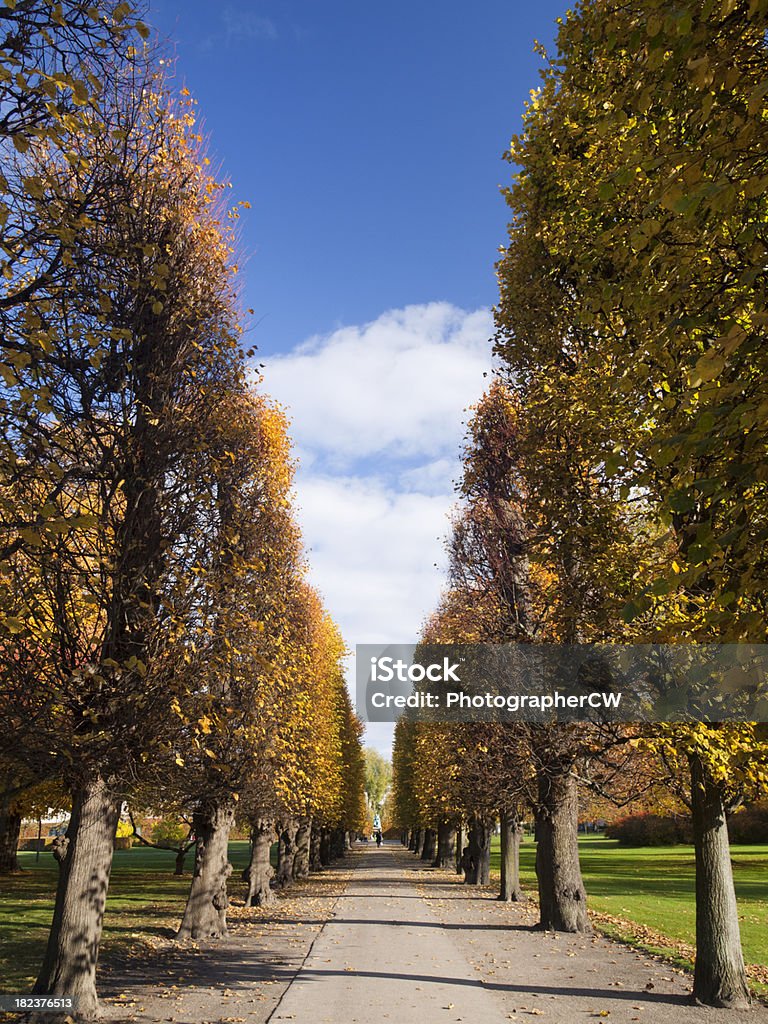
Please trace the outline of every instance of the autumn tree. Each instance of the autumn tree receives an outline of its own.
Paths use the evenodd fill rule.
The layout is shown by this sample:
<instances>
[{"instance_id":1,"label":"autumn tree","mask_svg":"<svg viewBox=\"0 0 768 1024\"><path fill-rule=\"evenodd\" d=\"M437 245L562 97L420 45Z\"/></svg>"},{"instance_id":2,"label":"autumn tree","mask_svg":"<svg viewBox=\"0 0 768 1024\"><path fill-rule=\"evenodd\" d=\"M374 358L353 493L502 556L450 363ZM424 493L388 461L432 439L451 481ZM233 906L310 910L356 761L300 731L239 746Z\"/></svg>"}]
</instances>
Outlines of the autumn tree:
<instances>
[{"instance_id":1,"label":"autumn tree","mask_svg":"<svg viewBox=\"0 0 768 1024\"><path fill-rule=\"evenodd\" d=\"M284 886L329 862L333 855L343 855L346 833L364 827L364 765L360 741L362 726L352 710L344 678L343 661L346 650L338 630L316 591L305 582L302 563L291 578L275 620L266 620L259 639L262 670L254 697L257 701L264 740L257 746L243 786L239 812L251 829L252 854L247 873L249 904L262 905L273 899L269 855L273 839L279 839L276 885Z\"/></svg>"},{"instance_id":2,"label":"autumn tree","mask_svg":"<svg viewBox=\"0 0 768 1024\"><path fill-rule=\"evenodd\" d=\"M569 541L558 550L556 526L544 518L538 505L540 489L529 471L534 464L539 472L542 458L531 453L529 425L514 391L497 379L480 402L469 424L461 491L465 508L456 521L450 548L455 608L463 608L464 632L455 632L459 620L454 612L451 640L500 643L577 640L594 586L577 577L578 551ZM520 821L527 802L532 804L537 818L537 870L541 927L568 930L587 930L586 898L579 868L577 833L578 816L576 766L587 745L593 747L596 738L587 736L582 726L522 723L472 727L478 735L477 750L495 767L496 805L502 824L502 900L520 896L518 860ZM575 472L573 486L582 486ZM477 776L469 771L479 793Z\"/></svg>"},{"instance_id":3,"label":"autumn tree","mask_svg":"<svg viewBox=\"0 0 768 1024\"><path fill-rule=\"evenodd\" d=\"M199 460L213 405L240 375L230 247L220 224L219 187L204 173L189 111L171 112L163 92L151 79L135 85L128 77L117 79L103 118L73 140L81 159L62 165L54 151L29 152L50 169L60 191L74 199L94 165L108 165L110 189L103 208L81 218L72 257L63 258L59 276L14 306L3 342L12 355L0 406L8 459L3 477L2 579L4 653L1 688L5 711L25 739L24 758L44 772L61 774L73 794L72 818L59 855L60 877L47 954L35 987L37 993L77 995L83 1018L97 1013L94 976L118 810L125 784L143 765L170 716L178 682L164 671L162 652L177 627L171 602L180 556L193 529L199 501L187 484L187 470ZM118 162L104 155L114 151L115 132L121 139Z\"/></svg>"},{"instance_id":4,"label":"autumn tree","mask_svg":"<svg viewBox=\"0 0 768 1024\"><path fill-rule=\"evenodd\" d=\"M499 643L529 641L535 636L536 626L528 538L532 526L526 519L525 486L520 463L519 440L519 413L513 393L495 378L474 411L468 426L459 492L463 502L463 512L455 517L449 546L452 598L442 610L443 616L453 603L459 614L451 616L460 631L448 630L452 641ZM528 750L529 732L523 725L506 726L482 726L477 743L481 753L492 752L497 783L496 809L501 823L501 900L520 899L519 866L520 820L529 793L520 753ZM463 618L470 633L463 632L457 620ZM476 833L470 827L470 849Z\"/></svg>"},{"instance_id":5,"label":"autumn tree","mask_svg":"<svg viewBox=\"0 0 768 1024\"><path fill-rule=\"evenodd\" d=\"M4 797L42 778L61 777L73 799L70 825L56 852L60 870L53 922L36 993L77 997L79 1017L97 1015L95 972L118 813L123 798L164 771L168 788L184 789L171 774L182 767L198 787L189 797L198 838L193 897L181 931L212 933L225 927L226 834L240 790L263 770L285 815L310 812L330 832L354 820L362 797L359 731L344 686L339 633L303 580L296 530L285 517L287 466L283 416L250 395L244 383L232 224L238 211L225 209L223 185L210 175L190 99L173 103L138 41L147 33L128 4L47 5L25 0L0 15L3 30L0 121L3 276L0 381L0 712L20 742Z\"/></svg>"},{"instance_id":6,"label":"autumn tree","mask_svg":"<svg viewBox=\"0 0 768 1024\"><path fill-rule=\"evenodd\" d=\"M186 815L174 793L170 800L167 790L160 800L157 796L157 791L153 785L151 794L149 788L129 793L129 801L124 812L131 829L130 835L134 843L151 848L174 852L174 875L183 875L186 855L195 845L194 831L192 823ZM153 815L161 814L161 818L153 823L151 830L146 829L147 815L137 808L151 811Z\"/></svg>"},{"instance_id":7,"label":"autumn tree","mask_svg":"<svg viewBox=\"0 0 768 1024\"><path fill-rule=\"evenodd\" d=\"M40 821L50 812L68 809L69 800L61 785L55 779L28 785L25 789L19 786L20 768L13 764L12 777L15 788L7 787L0 797L0 874L12 873L20 870L17 855L22 823L24 819L34 818Z\"/></svg>"},{"instance_id":8,"label":"autumn tree","mask_svg":"<svg viewBox=\"0 0 768 1024\"><path fill-rule=\"evenodd\" d=\"M496 380L475 410L468 428L462 480L459 489L463 501L453 520L453 530L448 545L450 586L422 632L423 643L499 643L532 638L534 626L522 480L518 447L518 415L511 392ZM518 859L521 813L531 793L527 767L530 763L529 731L524 724L478 723L442 723L426 720L413 724L412 785L419 818L426 824L428 838L435 823L439 836L447 836L451 823L468 822L468 842L465 860L465 880L471 884L487 884L490 876L490 842L495 820L502 821L502 900L520 898ZM446 863L445 849L438 851L437 862Z\"/></svg>"},{"instance_id":9,"label":"autumn tree","mask_svg":"<svg viewBox=\"0 0 768 1024\"><path fill-rule=\"evenodd\" d=\"M415 774L414 770L415 762L416 722L405 714L399 717L395 725L392 766L392 796L393 812L396 824L408 833L412 839L414 830L419 826L419 803L416 791Z\"/></svg>"},{"instance_id":10,"label":"autumn tree","mask_svg":"<svg viewBox=\"0 0 768 1024\"><path fill-rule=\"evenodd\" d=\"M392 771L391 763L373 748L367 747L364 752L365 762L365 791L369 805L375 813L380 813L386 796L391 785Z\"/></svg>"},{"instance_id":11,"label":"autumn tree","mask_svg":"<svg viewBox=\"0 0 768 1024\"><path fill-rule=\"evenodd\" d=\"M196 601L189 606L185 640L177 648L178 672L187 678L191 699L177 709L187 729L186 742L176 761L181 770L176 773L190 811L197 844L191 891L177 936L181 938L218 937L226 933L228 842L240 793L274 718L260 713L277 695L263 664L274 650L264 632L273 623L267 610L277 604L286 587L280 577L295 572L294 532L286 511L290 472L283 416L261 398L233 392L219 406L221 421L207 454L211 461L212 488L208 516L201 512L201 547L194 568L201 581ZM279 536L281 527L289 534L288 542ZM288 551L283 563L276 556L279 551Z\"/></svg>"},{"instance_id":12,"label":"autumn tree","mask_svg":"<svg viewBox=\"0 0 768 1024\"><path fill-rule=\"evenodd\" d=\"M188 676L195 695L179 708L187 738L174 775L190 808L197 844L192 884L178 938L220 937L226 933L228 835L236 813L252 828L253 853L247 874L250 903L263 904L270 899L269 849L276 834L280 844L277 882L281 887L308 872L311 824L357 827L362 791L359 726L351 711L339 660L345 651L337 630L315 593L305 583L303 557L290 503L293 467L284 414L260 395L235 395L220 408L224 423L214 451L216 484L211 523L204 535L217 537L214 545L206 544L196 568L203 580L197 602L189 608L192 621L178 650L180 673Z\"/></svg>"},{"instance_id":13,"label":"autumn tree","mask_svg":"<svg viewBox=\"0 0 768 1024\"><path fill-rule=\"evenodd\" d=\"M362 741L364 726L355 713L349 693L345 685L343 673L340 672L337 678L339 684L336 691L337 713L340 722L342 777L342 789L341 810L337 826L346 836L350 846L357 833L363 830L367 823L367 811L365 802L366 762Z\"/></svg>"},{"instance_id":14,"label":"autumn tree","mask_svg":"<svg viewBox=\"0 0 768 1024\"><path fill-rule=\"evenodd\" d=\"M651 4L582 2L559 29L557 58L550 62L509 155L521 170L506 196L513 211L509 245L499 265L501 292L497 349L513 372L541 438L548 429L574 445L583 478L592 480L595 493L612 494L638 539L629 589L611 578L598 542L584 548L579 562L603 592L597 603L623 612L623 636L636 641L699 642L764 642L765 594L757 584L764 556L764 466L765 188L766 134L764 69L766 5L695 0L670 7L654 0ZM737 1006L748 1001L724 820L728 807L765 784L766 746L759 727L739 722L662 729L655 743L688 765L697 857L697 956L693 997L707 1004ZM543 488L550 522L558 503L552 485ZM580 502L565 501L578 532L583 522Z\"/></svg>"},{"instance_id":15,"label":"autumn tree","mask_svg":"<svg viewBox=\"0 0 768 1024\"><path fill-rule=\"evenodd\" d=\"M27 510L10 486L21 470L18 429L23 421L34 432L34 417L46 415L47 381L36 393L34 373L20 385L18 371L30 366L36 353L51 352L51 338L43 322L33 323L31 299L40 294L49 303L54 293L77 287L70 269L76 253L81 262L94 254L79 244L78 233L88 216L103 210L115 168L121 164L117 150L109 162L90 167L88 174L74 172L83 159L82 135L93 137L94 124L101 123L103 132L120 127L101 102L127 75L141 77L148 65L142 42L148 33L132 4L112 2L83 3L66 0L56 7L30 0L22 4L6 4L0 12L0 267L3 276L0 294L0 513L12 531L2 539L1 557L6 558L22 546L21 528L33 528L53 513L61 487L60 477L38 474L36 503ZM40 767L28 763L4 774L3 805L9 807L40 774ZM25 719L13 718L16 737L23 743L33 736L37 714L46 714L45 704L28 693L26 721L31 731L20 730ZM18 707L28 686L21 671L17 673L12 705ZM10 713L11 693L0 691L0 711ZM10 580L0 565L0 598Z\"/></svg>"},{"instance_id":16,"label":"autumn tree","mask_svg":"<svg viewBox=\"0 0 768 1024\"><path fill-rule=\"evenodd\" d=\"M119 162L118 146L112 161L88 167L88 173L80 175L78 193L68 195L57 187L57 178L64 168L76 169L83 159L80 135L91 135L99 123L104 131L105 101L121 76L142 77L148 65L142 42L149 32L137 16L137 6L120 0L101 0L95 3L67 0L55 6L40 0L26 0L22 3L7 3L0 11L0 151L3 172L0 176L0 248L4 286L0 301L0 322L6 328L10 311L23 307L35 295L65 285L67 264L85 255L78 241L79 228L89 216L97 216L107 200L108 179ZM4 329L3 347L4 361L18 351Z\"/></svg>"},{"instance_id":17,"label":"autumn tree","mask_svg":"<svg viewBox=\"0 0 768 1024\"><path fill-rule=\"evenodd\" d=\"M311 839L310 860L312 868L327 864L334 857L343 855L347 840L346 832L362 829L365 823L364 792L364 770L360 746L360 726L352 712L344 677L343 660L347 652L339 630L314 591L310 591L311 605L316 626L312 640L312 672L310 678L313 682L303 740L306 752L303 762L306 779L305 789L311 820Z\"/></svg>"}]
</instances>

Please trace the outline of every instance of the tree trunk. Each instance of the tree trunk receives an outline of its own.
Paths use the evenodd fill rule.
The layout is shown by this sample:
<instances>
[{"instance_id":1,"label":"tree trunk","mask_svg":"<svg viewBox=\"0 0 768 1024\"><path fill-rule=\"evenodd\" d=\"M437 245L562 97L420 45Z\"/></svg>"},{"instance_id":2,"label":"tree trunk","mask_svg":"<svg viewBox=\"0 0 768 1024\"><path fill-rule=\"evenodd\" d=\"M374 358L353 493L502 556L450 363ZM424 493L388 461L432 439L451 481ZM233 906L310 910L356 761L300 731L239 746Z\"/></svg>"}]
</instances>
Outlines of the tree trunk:
<instances>
[{"instance_id":1,"label":"tree trunk","mask_svg":"<svg viewBox=\"0 0 768 1024\"><path fill-rule=\"evenodd\" d=\"M274 901L275 897L270 882L274 874L270 859L271 849L275 832L273 822L260 819L252 824L251 839L251 855L249 865L246 870L248 886L246 901L246 906L264 906Z\"/></svg>"},{"instance_id":2,"label":"tree trunk","mask_svg":"<svg viewBox=\"0 0 768 1024\"><path fill-rule=\"evenodd\" d=\"M193 816L193 828L196 839L195 858L191 887L181 924L176 935L176 939L220 938L227 935L226 913L228 904L227 880L233 868L228 861L228 848L229 834L234 822L234 804L230 798L221 798L199 805Z\"/></svg>"},{"instance_id":3,"label":"tree trunk","mask_svg":"<svg viewBox=\"0 0 768 1024\"><path fill-rule=\"evenodd\" d=\"M322 866L328 866L331 862L332 858L331 851L331 841L330 830L326 828L322 828L320 836L320 845L319 850L320 862Z\"/></svg>"},{"instance_id":4,"label":"tree trunk","mask_svg":"<svg viewBox=\"0 0 768 1024\"><path fill-rule=\"evenodd\" d=\"M17 856L22 818L21 813L16 810L14 804L9 799L3 799L0 803L0 874L8 874L20 870Z\"/></svg>"},{"instance_id":5,"label":"tree trunk","mask_svg":"<svg viewBox=\"0 0 768 1024\"><path fill-rule=\"evenodd\" d=\"M280 834L279 844L279 854L276 881L279 888L284 888L290 884L293 879L294 865L296 848L295 844L298 827L296 820L290 820Z\"/></svg>"},{"instance_id":6,"label":"tree trunk","mask_svg":"<svg viewBox=\"0 0 768 1024\"><path fill-rule=\"evenodd\" d=\"M462 860L463 854L463 829L460 824L456 829L455 850L456 859L455 864L455 870L458 875L462 874L463 870L463 864Z\"/></svg>"},{"instance_id":7,"label":"tree trunk","mask_svg":"<svg viewBox=\"0 0 768 1024\"><path fill-rule=\"evenodd\" d=\"M178 849L175 859L175 866L174 875L181 876L184 872L184 863L187 851L187 847L182 847Z\"/></svg>"},{"instance_id":8,"label":"tree trunk","mask_svg":"<svg viewBox=\"0 0 768 1024\"><path fill-rule=\"evenodd\" d=\"M424 829L424 840L420 857L423 860L431 863L435 857L435 844L436 834L435 830L431 828Z\"/></svg>"},{"instance_id":9,"label":"tree trunk","mask_svg":"<svg viewBox=\"0 0 768 1024\"><path fill-rule=\"evenodd\" d=\"M445 869L449 867L453 867L453 863L455 855L453 844L455 834L452 826L448 823L439 823L437 833L437 850L435 858L432 866Z\"/></svg>"},{"instance_id":10,"label":"tree trunk","mask_svg":"<svg viewBox=\"0 0 768 1024\"><path fill-rule=\"evenodd\" d=\"M725 813L721 789L711 780L699 756L693 753L689 758L692 788L692 813L696 868L696 955L692 998L697 1002L713 1007L746 1008L750 1002L742 951Z\"/></svg>"},{"instance_id":11,"label":"tree trunk","mask_svg":"<svg viewBox=\"0 0 768 1024\"><path fill-rule=\"evenodd\" d=\"M472 816L469 825L468 849L469 861L465 867L465 884L487 885L490 881L490 853L491 837L493 826L491 821L479 816Z\"/></svg>"},{"instance_id":12,"label":"tree trunk","mask_svg":"<svg viewBox=\"0 0 768 1024\"><path fill-rule=\"evenodd\" d=\"M306 817L300 818L295 840L295 852L293 870L293 878L296 880L304 878L308 876L310 871L310 853L311 819Z\"/></svg>"},{"instance_id":13,"label":"tree trunk","mask_svg":"<svg viewBox=\"0 0 768 1024\"><path fill-rule=\"evenodd\" d=\"M417 830L411 828L409 836L408 849L411 852L415 852L417 847L418 839L418 835Z\"/></svg>"},{"instance_id":14,"label":"tree trunk","mask_svg":"<svg viewBox=\"0 0 768 1024\"><path fill-rule=\"evenodd\" d=\"M521 836L519 818L514 812L504 811L501 816L501 880L499 900L504 902L519 901L523 899L519 876L519 852Z\"/></svg>"},{"instance_id":15,"label":"tree trunk","mask_svg":"<svg viewBox=\"0 0 768 1024\"><path fill-rule=\"evenodd\" d=\"M95 980L96 968L116 832L120 802L102 777L96 772L73 790L72 812L66 836L54 840L53 853L59 864L59 875L53 919L43 964L33 990L36 995L71 996L77 1001L77 1019L91 1020L99 1014Z\"/></svg>"},{"instance_id":16,"label":"tree trunk","mask_svg":"<svg viewBox=\"0 0 768 1024\"><path fill-rule=\"evenodd\" d=\"M346 832L342 829L338 828L331 831L331 855L333 859L341 858L345 856L346 850Z\"/></svg>"},{"instance_id":17,"label":"tree trunk","mask_svg":"<svg viewBox=\"0 0 768 1024\"><path fill-rule=\"evenodd\" d=\"M420 858L423 847L425 836L425 829L418 829L416 832L416 844L414 852Z\"/></svg>"},{"instance_id":18,"label":"tree trunk","mask_svg":"<svg viewBox=\"0 0 768 1024\"><path fill-rule=\"evenodd\" d=\"M578 809L576 781L568 768L550 773L540 772L538 780L538 803L536 811L537 834L536 867L540 908L540 929L568 932L590 932L586 901L586 895L580 870L578 844Z\"/></svg>"},{"instance_id":19,"label":"tree trunk","mask_svg":"<svg viewBox=\"0 0 768 1024\"><path fill-rule=\"evenodd\" d=\"M320 853L321 841L321 829L313 824L311 829L310 838L310 872L320 871L322 866Z\"/></svg>"}]
</instances>

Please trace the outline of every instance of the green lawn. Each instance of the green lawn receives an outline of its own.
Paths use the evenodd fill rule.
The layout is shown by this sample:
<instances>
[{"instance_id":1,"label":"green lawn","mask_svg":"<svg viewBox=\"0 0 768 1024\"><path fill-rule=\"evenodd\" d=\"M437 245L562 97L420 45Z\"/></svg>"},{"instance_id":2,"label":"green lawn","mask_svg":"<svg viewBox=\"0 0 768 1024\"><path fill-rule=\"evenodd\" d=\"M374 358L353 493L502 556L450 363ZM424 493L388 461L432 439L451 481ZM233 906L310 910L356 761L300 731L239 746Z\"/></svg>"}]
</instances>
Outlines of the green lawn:
<instances>
[{"instance_id":1,"label":"green lawn","mask_svg":"<svg viewBox=\"0 0 768 1024\"><path fill-rule=\"evenodd\" d=\"M178 925L190 884L193 850L187 854L185 876L174 876L174 853L137 847L115 853L104 927L103 951L128 949L139 942L142 936L167 935ZM23 992L28 990L40 965L51 920L58 869L50 853L42 852L38 862L33 852L24 852L18 856L24 871L16 875L0 877L0 992ZM239 877L248 860L248 842L230 843L229 858L234 868L232 876L233 890L242 895L244 886Z\"/></svg>"},{"instance_id":2,"label":"green lawn","mask_svg":"<svg viewBox=\"0 0 768 1024\"><path fill-rule=\"evenodd\" d=\"M695 941L694 852L691 846L655 847L625 847L600 835L580 838L581 865L590 908L652 929L676 941L693 945ZM745 846L732 846L731 854L739 909L745 960L751 964L768 965L768 845ZM527 837L521 849L521 873L524 886L532 890L536 888L534 865L535 844ZM499 838L492 845L492 870L499 871ZM606 930L627 935L621 927L608 925Z\"/></svg>"}]
</instances>

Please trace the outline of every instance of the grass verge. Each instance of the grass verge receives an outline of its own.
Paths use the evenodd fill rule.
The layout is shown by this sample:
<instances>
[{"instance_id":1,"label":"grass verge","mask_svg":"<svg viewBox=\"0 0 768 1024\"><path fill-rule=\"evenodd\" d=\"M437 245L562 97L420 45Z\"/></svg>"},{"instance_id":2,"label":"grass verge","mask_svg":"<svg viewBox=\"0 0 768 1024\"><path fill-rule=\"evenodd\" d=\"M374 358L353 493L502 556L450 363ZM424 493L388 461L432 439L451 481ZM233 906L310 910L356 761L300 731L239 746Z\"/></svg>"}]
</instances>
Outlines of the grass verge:
<instances>
[{"instance_id":1,"label":"grass verge","mask_svg":"<svg viewBox=\"0 0 768 1024\"><path fill-rule=\"evenodd\" d=\"M665 957L691 968L695 951L695 865L693 848L689 846L657 847L625 847L600 835L580 838L580 856L583 876L594 921L603 933ZM761 994L768 994L768 845L745 846L732 846L731 854L744 953L753 987ZM528 838L521 847L521 878L526 889L535 890L535 844ZM495 839L492 848L491 868L498 874L500 863L499 839Z\"/></svg>"},{"instance_id":2,"label":"grass verge","mask_svg":"<svg viewBox=\"0 0 768 1024\"><path fill-rule=\"evenodd\" d=\"M153 936L170 936L178 925L188 894L193 853L187 855L185 876L174 876L174 852L138 847L129 850L115 852L109 894L105 915L101 955L141 953L144 940ZM0 993L24 993L29 991L41 963L52 917L58 869L51 853L42 851L38 860L32 851L19 854L22 872L0 878ZM231 878L232 890L242 896L243 884L239 877L247 863L249 843L243 841L230 843L229 858L234 868Z\"/></svg>"}]
</instances>

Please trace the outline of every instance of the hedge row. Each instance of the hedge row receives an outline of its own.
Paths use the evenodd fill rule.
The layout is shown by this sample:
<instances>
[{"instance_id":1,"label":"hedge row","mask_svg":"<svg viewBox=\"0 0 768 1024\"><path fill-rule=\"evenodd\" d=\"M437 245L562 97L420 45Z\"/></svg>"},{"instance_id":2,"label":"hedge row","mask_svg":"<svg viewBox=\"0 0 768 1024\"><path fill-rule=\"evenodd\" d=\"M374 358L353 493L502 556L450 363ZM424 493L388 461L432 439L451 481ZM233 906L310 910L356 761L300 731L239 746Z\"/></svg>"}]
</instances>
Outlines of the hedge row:
<instances>
[{"instance_id":1,"label":"hedge row","mask_svg":"<svg viewBox=\"0 0 768 1024\"><path fill-rule=\"evenodd\" d=\"M606 837L618 840L620 844L628 846L661 846L692 843L692 825L690 819L684 816L662 816L651 814L627 816L608 825L606 829ZM735 844L747 844L768 843L768 804L758 804L737 812L728 819L728 829L731 842Z\"/></svg>"}]
</instances>

